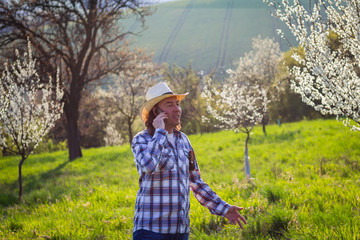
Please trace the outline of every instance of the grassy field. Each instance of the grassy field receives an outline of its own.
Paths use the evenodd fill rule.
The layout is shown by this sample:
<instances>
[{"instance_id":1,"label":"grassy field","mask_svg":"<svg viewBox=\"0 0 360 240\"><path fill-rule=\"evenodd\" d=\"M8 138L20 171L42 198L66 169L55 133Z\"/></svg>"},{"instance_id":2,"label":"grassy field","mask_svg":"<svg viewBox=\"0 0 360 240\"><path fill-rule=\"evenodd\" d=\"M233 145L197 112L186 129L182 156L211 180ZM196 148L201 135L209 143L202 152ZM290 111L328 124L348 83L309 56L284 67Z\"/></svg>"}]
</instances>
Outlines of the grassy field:
<instances>
[{"instance_id":1,"label":"grassy field","mask_svg":"<svg viewBox=\"0 0 360 240\"><path fill-rule=\"evenodd\" d=\"M228 224L225 219L212 215L191 196L191 239L360 239L360 168L359 164L360 148L359 133L351 132L339 122L332 120L318 120L287 124L267 126L268 136L264 136L260 127L255 129L250 141L249 149L252 180L244 180L243 160L245 135L224 131L216 133L189 136L196 152L203 179L225 200L231 204L236 204L244 207L243 214L249 222L244 230ZM23 165L24 201L18 203L17 171L18 157L5 157L0 159L0 239L131 239L132 222L138 177L130 148L126 146L89 149L83 151L84 157L69 163L67 152L57 152L31 156Z\"/></svg>"},{"instance_id":2,"label":"grassy field","mask_svg":"<svg viewBox=\"0 0 360 240\"><path fill-rule=\"evenodd\" d=\"M236 61L247 52L251 50L251 42L253 38L258 36L275 38L280 44L283 51L289 50L289 46L286 41L282 39L275 33L275 29L282 28L287 32L286 26L278 20L272 17L269 12L266 4L261 0L178 0L157 5L155 13L145 19L148 27L139 37L136 37L136 45L144 47L148 49L154 53L154 60L161 63L166 62L170 64L175 63L181 66L186 66L190 61L195 69L201 69L207 72L215 68L219 70L231 67L233 62ZM140 30L132 21L124 25L132 30ZM293 39L289 33L288 38Z\"/></svg>"}]
</instances>

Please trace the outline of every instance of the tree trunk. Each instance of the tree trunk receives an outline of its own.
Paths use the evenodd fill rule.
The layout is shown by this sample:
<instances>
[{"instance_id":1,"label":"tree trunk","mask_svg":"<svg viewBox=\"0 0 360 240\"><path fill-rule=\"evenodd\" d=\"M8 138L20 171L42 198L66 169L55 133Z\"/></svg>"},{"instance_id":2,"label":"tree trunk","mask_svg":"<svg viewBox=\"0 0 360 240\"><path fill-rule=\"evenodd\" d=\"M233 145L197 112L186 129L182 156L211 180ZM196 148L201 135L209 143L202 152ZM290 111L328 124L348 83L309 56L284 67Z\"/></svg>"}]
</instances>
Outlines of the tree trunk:
<instances>
[{"instance_id":1,"label":"tree trunk","mask_svg":"<svg viewBox=\"0 0 360 240\"><path fill-rule=\"evenodd\" d=\"M248 141L250 137L250 133L248 131L247 133L247 137L245 143L245 169L246 177L249 178L251 177L250 170L249 160L248 151Z\"/></svg>"},{"instance_id":2,"label":"tree trunk","mask_svg":"<svg viewBox=\"0 0 360 240\"><path fill-rule=\"evenodd\" d=\"M128 139L131 146L132 139L133 139L132 124L131 120L128 120Z\"/></svg>"},{"instance_id":3,"label":"tree trunk","mask_svg":"<svg viewBox=\"0 0 360 240\"><path fill-rule=\"evenodd\" d=\"M19 200L22 200L23 193L22 182L22 164L24 163L25 159L25 158L23 155L22 158L18 166L19 174Z\"/></svg>"},{"instance_id":4,"label":"tree trunk","mask_svg":"<svg viewBox=\"0 0 360 240\"><path fill-rule=\"evenodd\" d=\"M263 131L265 136L267 136L266 129L267 120L267 116L266 112L263 116L262 121L261 120Z\"/></svg>"},{"instance_id":5,"label":"tree trunk","mask_svg":"<svg viewBox=\"0 0 360 240\"><path fill-rule=\"evenodd\" d=\"M9 150L8 152L6 148L3 148L2 151L2 156L10 156Z\"/></svg>"},{"instance_id":6,"label":"tree trunk","mask_svg":"<svg viewBox=\"0 0 360 240\"><path fill-rule=\"evenodd\" d=\"M266 124L264 121L262 124L263 131L265 136L267 136L266 129Z\"/></svg>"},{"instance_id":7,"label":"tree trunk","mask_svg":"<svg viewBox=\"0 0 360 240\"><path fill-rule=\"evenodd\" d=\"M70 98L65 104L64 109L66 117L67 131L68 146L69 152L69 160L71 161L77 158L82 157L82 152L81 152L79 131L78 127L79 109L80 96L80 92L79 91L78 96L72 97L71 95Z\"/></svg>"}]
</instances>

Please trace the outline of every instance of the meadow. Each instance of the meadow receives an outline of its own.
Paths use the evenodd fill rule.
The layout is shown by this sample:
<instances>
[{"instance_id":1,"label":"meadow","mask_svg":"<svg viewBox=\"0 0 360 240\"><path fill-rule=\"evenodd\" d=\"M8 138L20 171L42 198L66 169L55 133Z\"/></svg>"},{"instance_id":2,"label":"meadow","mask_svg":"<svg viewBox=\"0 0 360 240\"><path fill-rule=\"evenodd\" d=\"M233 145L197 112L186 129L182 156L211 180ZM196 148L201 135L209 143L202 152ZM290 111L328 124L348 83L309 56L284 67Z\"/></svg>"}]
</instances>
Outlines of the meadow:
<instances>
[{"instance_id":1,"label":"meadow","mask_svg":"<svg viewBox=\"0 0 360 240\"><path fill-rule=\"evenodd\" d=\"M234 204L244 207L242 213L248 222L243 231L237 226L228 224L226 219L212 215L191 196L191 207L190 214L191 228L190 239L360 239L360 133L351 131L335 120L316 120L267 126L268 135L264 136L260 127L254 129L249 145L250 164L252 176L246 180L244 173L244 134L227 131L189 136L195 151L203 178L217 194L230 204ZM18 190L17 165L20 158L16 156L0 158L0 239L131 239L134 205L138 184L138 176L129 144L123 146L88 149L83 150L84 157L69 163L67 151L62 151L32 155L24 162L23 169L24 198L21 203L17 198Z\"/></svg>"},{"instance_id":2,"label":"meadow","mask_svg":"<svg viewBox=\"0 0 360 240\"><path fill-rule=\"evenodd\" d=\"M251 50L252 44L252 39L258 36L274 38L280 45L282 51L287 51L290 47L286 40L280 38L276 31L277 28L283 28L293 46L297 46L296 42L284 24L271 16L265 3L261 0L177 0L153 6L155 10L154 14L146 18L146 30L141 32L139 37L134 38L136 46L140 46L154 53L154 60L160 63L167 63L171 64L175 63L180 66L185 66L190 62L195 69L203 70L207 73L215 69L222 70L232 67L234 61L236 61L247 52ZM141 31L140 23L136 24L131 20L122 22L125 28L134 31Z\"/></svg>"}]
</instances>

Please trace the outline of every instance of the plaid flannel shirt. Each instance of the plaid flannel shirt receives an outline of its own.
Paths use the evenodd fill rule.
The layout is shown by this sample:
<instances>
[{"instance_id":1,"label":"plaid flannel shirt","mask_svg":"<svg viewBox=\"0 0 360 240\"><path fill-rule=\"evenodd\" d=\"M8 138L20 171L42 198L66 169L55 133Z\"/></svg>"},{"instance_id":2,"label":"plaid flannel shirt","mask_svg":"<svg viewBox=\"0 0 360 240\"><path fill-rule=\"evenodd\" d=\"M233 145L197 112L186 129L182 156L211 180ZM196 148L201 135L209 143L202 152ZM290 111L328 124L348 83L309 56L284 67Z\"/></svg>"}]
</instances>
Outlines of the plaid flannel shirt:
<instances>
[{"instance_id":1,"label":"plaid flannel shirt","mask_svg":"<svg viewBox=\"0 0 360 240\"><path fill-rule=\"evenodd\" d=\"M187 156L192 147L187 137L184 133L174 130L175 147L167 140L167 132L163 129L157 129L152 137L146 130L137 134L132 141L132 150L135 158L135 162L140 178L135 207L134 226L133 231L143 229L155 232L168 234L181 233L188 233L190 225L189 214L190 205L189 196L190 188L193 192L195 197L201 204L209 209L212 214L223 216L226 214L230 206L225 202L201 179L198 165L196 161L195 170L189 172L189 160Z\"/></svg>"}]
</instances>

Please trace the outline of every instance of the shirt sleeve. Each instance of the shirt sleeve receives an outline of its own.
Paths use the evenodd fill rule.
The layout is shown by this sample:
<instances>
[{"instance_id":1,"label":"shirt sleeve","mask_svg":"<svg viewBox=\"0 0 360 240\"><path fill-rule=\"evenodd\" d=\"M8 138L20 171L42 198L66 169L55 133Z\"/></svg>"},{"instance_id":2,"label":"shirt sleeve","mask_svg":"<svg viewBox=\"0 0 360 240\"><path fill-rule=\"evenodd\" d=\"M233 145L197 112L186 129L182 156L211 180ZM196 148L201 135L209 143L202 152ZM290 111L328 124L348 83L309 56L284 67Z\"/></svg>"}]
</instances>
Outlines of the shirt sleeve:
<instances>
[{"instance_id":1,"label":"shirt sleeve","mask_svg":"<svg viewBox=\"0 0 360 240\"><path fill-rule=\"evenodd\" d=\"M135 162L138 170L140 172L152 173L156 171L169 170L174 166L175 162L174 156L168 148L164 148L164 144L166 143L166 139L167 131L163 129L156 129L156 130L153 136L146 136L146 134L140 134L134 137L131 147L135 158Z\"/></svg>"},{"instance_id":2,"label":"shirt sleeve","mask_svg":"<svg viewBox=\"0 0 360 240\"><path fill-rule=\"evenodd\" d=\"M190 188L192 191L195 197L199 202L200 204L209 209L209 211L213 214L221 216L225 216L225 215L230 207L230 205L221 199L210 187L210 186L201 179L200 170L197 162L195 159L195 170L191 171L190 172ZM187 139L188 143L189 144L191 149L192 149L189 139Z\"/></svg>"},{"instance_id":3,"label":"shirt sleeve","mask_svg":"<svg viewBox=\"0 0 360 240\"><path fill-rule=\"evenodd\" d=\"M195 197L199 202L202 205L208 208L211 213L216 215L225 216L225 215L230 207L230 205L221 199L201 178L200 173L198 166L197 165L195 170L190 172L190 187Z\"/></svg>"}]
</instances>

